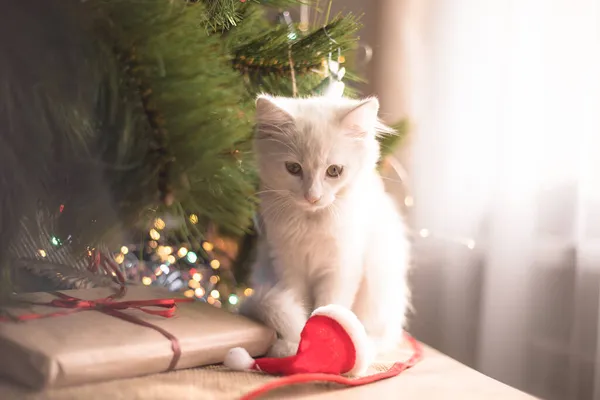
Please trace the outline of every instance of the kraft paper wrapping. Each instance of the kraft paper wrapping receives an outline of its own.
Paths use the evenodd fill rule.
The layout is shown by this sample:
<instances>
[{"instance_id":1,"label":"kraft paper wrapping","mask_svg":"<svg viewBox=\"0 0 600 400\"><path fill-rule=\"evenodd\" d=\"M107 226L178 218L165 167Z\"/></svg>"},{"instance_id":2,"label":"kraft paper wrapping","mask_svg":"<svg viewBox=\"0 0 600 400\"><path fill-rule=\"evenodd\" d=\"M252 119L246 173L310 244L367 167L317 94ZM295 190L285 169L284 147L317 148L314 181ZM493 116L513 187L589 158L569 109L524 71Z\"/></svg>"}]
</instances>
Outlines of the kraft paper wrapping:
<instances>
[{"instance_id":1,"label":"kraft paper wrapping","mask_svg":"<svg viewBox=\"0 0 600 400\"><path fill-rule=\"evenodd\" d=\"M14 381L35 389L67 386L106 380L139 376L167 370L173 355L170 341L159 332L97 311L82 311L70 315L19 322L0 322L0 375ZM164 329L179 339L182 355L174 369L181 369L221 363L230 348L240 346L245 347L253 357L264 355L276 337L273 331L259 324L242 317L200 302L178 304L176 315L172 318L150 315L137 310L126 310L122 311ZM140 300L174 298L178 295L159 288L129 287L125 296L119 300ZM85 300L93 300L106 297L113 293L110 289L101 288L97 289L62 291L62 293ZM35 305L24 308L6 308L11 314L38 313L48 314L59 310L53 307ZM57 298L49 293L33 293L19 298L37 302L48 302Z\"/></svg>"}]
</instances>

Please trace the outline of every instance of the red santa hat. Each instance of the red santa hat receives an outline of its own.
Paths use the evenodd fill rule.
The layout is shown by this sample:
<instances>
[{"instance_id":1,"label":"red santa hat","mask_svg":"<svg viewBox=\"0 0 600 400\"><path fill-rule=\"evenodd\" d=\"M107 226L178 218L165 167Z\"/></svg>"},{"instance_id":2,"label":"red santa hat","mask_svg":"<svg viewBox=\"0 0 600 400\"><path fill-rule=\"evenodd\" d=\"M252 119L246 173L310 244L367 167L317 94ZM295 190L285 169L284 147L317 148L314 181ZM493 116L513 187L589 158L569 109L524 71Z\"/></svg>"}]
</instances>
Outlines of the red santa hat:
<instances>
[{"instance_id":1,"label":"red santa hat","mask_svg":"<svg viewBox=\"0 0 600 400\"><path fill-rule=\"evenodd\" d=\"M302 331L298 350L296 355L283 358L260 358L255 360L242 348L231 349L225 358L224 365L234 370L254 370L276 375L286 375L286 377L270 382L241 398L247 400L254 399L276 388L306 382L321 381L334 382L348 386L359 386L395 376L416 364L422 358L422 350L417 341L409 335L405 335L413 350L412 357L406 362L397 362L389 370L356 378L352 377L364 375L374 358L373 346L367 335L363 326L356 316L348 309L335 305L327 305L314 311Z\"/></svg>"},{"instance_id":2,"label":"red santa hat","mask_svg":"<svg viewBox=\"0 0 600 400\"><path fill-rule=\"evenodd\" d=\"M257 370L276 375L290 375L300 373L313 372L343 375L357 376L365 373L374 358L372 346L363 326L354 313L343 307L336 305L329 305L316 309L308 320L302 332L297 355L283 358L268 358L252 359L244 348L232 348L225 358L224 365L235 370Z\"/></svg>"}]
</instances>

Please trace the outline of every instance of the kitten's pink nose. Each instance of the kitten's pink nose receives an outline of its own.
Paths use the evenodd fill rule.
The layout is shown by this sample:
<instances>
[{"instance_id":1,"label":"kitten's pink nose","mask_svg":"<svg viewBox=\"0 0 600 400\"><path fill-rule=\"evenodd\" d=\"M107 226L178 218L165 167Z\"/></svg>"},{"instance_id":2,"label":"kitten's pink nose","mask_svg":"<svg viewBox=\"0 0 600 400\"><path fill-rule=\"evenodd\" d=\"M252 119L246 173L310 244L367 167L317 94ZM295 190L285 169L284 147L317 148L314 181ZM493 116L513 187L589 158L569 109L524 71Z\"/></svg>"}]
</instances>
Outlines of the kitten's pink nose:
<instances>
[{"instance_id":1,"label":"kitten's pink nose","mask_svg":"<svg viewBox=\"0 0 600 400\"><path fill-rule=\"evenodd\" d=\"M313 194L307 194L306 193L305 198L310 204L315 204L320 201L320 200L322 196L318 196Z\"/></svg>"}]
</instances>

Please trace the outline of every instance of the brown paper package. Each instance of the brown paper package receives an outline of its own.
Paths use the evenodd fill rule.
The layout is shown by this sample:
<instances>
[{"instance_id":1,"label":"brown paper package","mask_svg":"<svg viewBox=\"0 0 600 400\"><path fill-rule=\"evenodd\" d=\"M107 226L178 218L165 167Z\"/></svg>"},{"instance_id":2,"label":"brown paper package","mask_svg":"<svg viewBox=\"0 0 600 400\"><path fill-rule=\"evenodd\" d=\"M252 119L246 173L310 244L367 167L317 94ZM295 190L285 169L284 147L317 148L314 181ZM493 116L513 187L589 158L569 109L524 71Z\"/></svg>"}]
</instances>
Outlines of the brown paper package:
<instances>
[{"instance_id":1,"label":"brown paper package","mask_svg":"<svg viewBox=\"0 0 600 400\"><path fill-rule=\"evenodd\" d=\"M170 341L157 331L96 311L83 311L70 315L19 322L0 322L0 375L19 383L35 389L74 385L91 382L139 376L167 370L173 355ZM230 348L238 346L245 347L253 357L264 355L275 339L275 333L266 327L242 317L200 302L178 304L176 315L171 318L150 315L136 310L123 311L162 328L178 338L182 352L181 357L175 368L181 369L221 363ZM160 288L140 287L129 287L123 300L142 300L177 297L177 295ZM84 300L93 300L106 297L113 293L110 288L65 291L61 292ZM45 306L29 306L25 309L7 308L13 316L22 313L55 313L58 308ZM48 302L57 298L49 293L33 293L20 297L29 301Z\"/></svg>"}]
</instances>

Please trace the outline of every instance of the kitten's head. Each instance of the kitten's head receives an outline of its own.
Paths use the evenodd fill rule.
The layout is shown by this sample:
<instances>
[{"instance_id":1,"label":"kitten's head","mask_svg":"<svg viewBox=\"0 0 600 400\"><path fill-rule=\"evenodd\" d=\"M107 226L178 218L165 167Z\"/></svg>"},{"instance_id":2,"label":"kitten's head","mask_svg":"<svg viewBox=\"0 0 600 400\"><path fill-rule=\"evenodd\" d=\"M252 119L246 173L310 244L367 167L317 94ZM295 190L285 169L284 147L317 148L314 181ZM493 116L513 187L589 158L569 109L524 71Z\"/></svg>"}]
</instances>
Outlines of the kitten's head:
<instances>
[{"instance_id":1,"label":"kitten's head","mask_svg":"<svg viewBox=\"0 0 600 400\"><path fill-rule=\"evenodd\" d=\"M363 171L375 169L379 156L379 147L376 135L385 127L378 122L377 116L379 105L377 98L369 98L361 101L346 99L335 99L324 97L316 97L300 99L278 98L262 95L257 100L257 127L255 143L261 181L266 193L276 197L282 197L304 210L315 211L328 207L341 197Z\"/></svg>"}]
</instances>

